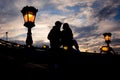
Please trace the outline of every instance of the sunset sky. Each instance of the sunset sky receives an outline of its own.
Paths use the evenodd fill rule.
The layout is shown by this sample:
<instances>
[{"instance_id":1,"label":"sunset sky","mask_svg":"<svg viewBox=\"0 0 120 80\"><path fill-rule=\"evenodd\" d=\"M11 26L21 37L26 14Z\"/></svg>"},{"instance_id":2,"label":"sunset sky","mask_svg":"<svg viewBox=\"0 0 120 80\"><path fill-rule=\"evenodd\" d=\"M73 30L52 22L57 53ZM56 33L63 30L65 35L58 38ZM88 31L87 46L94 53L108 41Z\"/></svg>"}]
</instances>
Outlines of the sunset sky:
<instances>
[{"instance_id":1,"label":"sunset sky","mask_svg":"<svg viewBox=\"0 0 120 80\"><path fill-rule=\"evenodd\" d=\"M49 43L49 39L48 41L47 36L52 27L53 26L54 26L55 21L59 20L60 21L64 23L66 22L69 23L70 27L71 28L74 35L74 37L77 41L79 45L81 51L84 51L88 49L88 51L99 51L99 48L104 45L105 45L104 39L102 34L106 32L111 32L112 34L112 39L111 46L114 48L119 48L120 50L120 0L1 0L0 3L0 38L4 39L5 37L5 33L8 32L8 37L10 41L20 40L25 42L27 33L27 28L23 26L24 22L23 17L21 12L22 8L26 6L26 5L31 6L33 6L38 9L35 22L35 27L32 28L32 35L34 43L32 44L34 45L38 44L38 45L46 43L50 44Z\"/></svg>"}]
</instances>

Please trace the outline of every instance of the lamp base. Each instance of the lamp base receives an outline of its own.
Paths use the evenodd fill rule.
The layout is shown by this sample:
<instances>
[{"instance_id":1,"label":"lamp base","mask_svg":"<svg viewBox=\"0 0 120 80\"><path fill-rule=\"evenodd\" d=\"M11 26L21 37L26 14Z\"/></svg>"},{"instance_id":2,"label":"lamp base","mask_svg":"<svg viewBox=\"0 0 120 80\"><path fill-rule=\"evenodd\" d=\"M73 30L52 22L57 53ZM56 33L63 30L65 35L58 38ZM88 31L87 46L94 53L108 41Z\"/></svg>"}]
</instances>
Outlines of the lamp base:
<instances>
[{"instance_id":1,"label":"lamp base","mask_svg":"<svg viewBox=\"0 0 120 80\"><path fill-rule=\"evenodd\" d=\"M28 27L31 28L35 26L34 22L25 22L24 25L25 26L28 28Z\"/></svg>"}]
</instances>

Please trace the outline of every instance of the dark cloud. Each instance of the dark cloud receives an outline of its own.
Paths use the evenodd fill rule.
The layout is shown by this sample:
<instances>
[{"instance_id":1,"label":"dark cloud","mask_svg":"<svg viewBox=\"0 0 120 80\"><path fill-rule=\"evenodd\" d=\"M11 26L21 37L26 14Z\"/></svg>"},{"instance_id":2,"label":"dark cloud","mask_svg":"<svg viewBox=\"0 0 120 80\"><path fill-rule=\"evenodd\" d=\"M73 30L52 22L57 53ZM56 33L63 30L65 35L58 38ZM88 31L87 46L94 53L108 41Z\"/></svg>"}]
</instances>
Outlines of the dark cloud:
<instances>
[{"instance_id":1,"label":"dark cloud","mask_svg":"<svg viewBox=\"0 0 120 80\"><path fill-rule=\"evenodd\" d=\"M117 39L113 39L111 42L112 45L117 46L115 45L120 45L120 39L116 38Z\"/></svg>"},{"instance_id":2,"label":"dark cloud","mask_svg":"<svg viewBox=\"0 0 120 80\"><path fill-rule=\"evenodd\" d=\"M111 7L113 6L108 6L106 7L105 7L101 10L99 11L98 15L100 19L107 18L111 15L117 12L117 9L113 8Z\"/></svg>"},{"instance_id":3,"label":"dark cloud","mask_svg":"<svg viewBox=\"0 0 120 80\"><path fill-rule=\"evenodd\" d=\"M113 18L116 14L117 16L118 11L119 13L119 9L120 3L119 5L120 1L120 0L111 0L110 4L105 4L106 6L99 10L97 14L96 15L100 20L103 19L110 18L112 16ZM101 4L101 6L102 6L102 5ZM113 17L113 15L114 15L114 16Z\"/></svg>"},{"instance_id":4,"label":"dark cloud","mask_svg":"<svg viewBox=\"0 0 120 80\"><path fill-rule=\"evenodd\" d=\"M3 18L1 19L0 20L0 22L1 24L6 23L13 20L13 18L14 20L17 15L18 17L17 10L17 9L15 5L15 0L2 0L0 4L0 18Z\"/></svg>"},{"instance_id":5,"label":"dark cloud","mask_svg":"<svg viewBox=\"0 0 120 80\"><path fill-rule=\"evenodd\" d=\"M99 35L95 33L96 27L97 26L95 26L91 25L93 26L81 27L75 27L74 25L74 32L80 34L75 38L78 39L76 38L84 37L89 38L87 37L96 36L94 35L98 36Z\"/></svg>"},{"instance_id":6,"label":"dark cloud","mask_svg":"<svg viewBox=\"0 0 120 80\"><path fill-rule=\"evenodd\" d=\"M118 23L117 26L116 25L112 31L116 32L115 31L117 32L118 31L119 33L120 29L120 23Z\"/></svg>"}]
</instances>

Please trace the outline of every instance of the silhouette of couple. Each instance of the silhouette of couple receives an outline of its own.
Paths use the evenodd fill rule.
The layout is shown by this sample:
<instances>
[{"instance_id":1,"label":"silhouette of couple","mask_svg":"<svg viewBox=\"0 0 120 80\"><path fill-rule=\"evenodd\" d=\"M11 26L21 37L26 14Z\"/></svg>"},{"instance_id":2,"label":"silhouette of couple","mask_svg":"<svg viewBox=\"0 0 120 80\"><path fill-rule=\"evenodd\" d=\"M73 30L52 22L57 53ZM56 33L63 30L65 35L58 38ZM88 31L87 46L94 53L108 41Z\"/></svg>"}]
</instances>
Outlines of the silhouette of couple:
<instances>
[{"instance_id":1,"label":"silhouette of couple","mask_svg":"<svg viewBox=\"0 0 120 80\"><path fill-rule=\"evenodd\" d=\"M70 28L68 23L64 23L64 25L62 22L58 21L55 22L55 26L53 26L53 27L50 31L47 38L51 41L50 42L51 49L57 49L61 47L61 45L64 49L64 47L68 47L66 48L70 50L73 49L73 46L75 46L76 50L79 50L79 47L75 39L73 39L73 34L71 29ZM60 29L62 25L63 24L63 28L62 26L63 30L61 31Z\"/></svg>"}]
</instances>

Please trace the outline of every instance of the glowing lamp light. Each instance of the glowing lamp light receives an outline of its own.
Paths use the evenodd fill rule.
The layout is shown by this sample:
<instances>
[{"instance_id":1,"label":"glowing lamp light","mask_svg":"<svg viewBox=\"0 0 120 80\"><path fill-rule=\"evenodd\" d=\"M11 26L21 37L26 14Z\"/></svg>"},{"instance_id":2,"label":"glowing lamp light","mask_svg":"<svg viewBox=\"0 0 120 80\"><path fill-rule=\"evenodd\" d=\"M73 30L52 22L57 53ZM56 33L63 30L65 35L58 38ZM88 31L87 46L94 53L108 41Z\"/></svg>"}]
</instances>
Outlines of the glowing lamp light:
<instances>
[{"instance_id":1,"label":"glowing lamp light","mask_svg":"<svg viewBox=\"0 0 120 80\"><path fill-rule=\"evenodd\" d=\"M105 52L109 51L109 47L107 46L102 46L101 50L104 52Z\"/></svg>"},{"instance_id":2,"label":"glowing lamp light","mask_svg":"<svg viewBox=\"0 0 120 80\"><path fill-rule=\"evenodd\" d=\"M28 12L28 13L24 15L24 21L27 22L34 22L35 21L35 17L32 12Z\"/></svg>"},{"instance_id":3,"label":"glowing lamp light","mask_svg":"<svg viewBox=\"0 0 120 80\"><path fill-rule=\"evenodd\" d=\"M63 48L64 50L68 50L68 46L64 46Z\"/></svg>"},{"instance_id":4,"label":"glowing lamp light","mask_svg":"<svg viewBox=\"0 0 120 80\"><path fill-rule=\"evenodd\" d=\"M111 40L111 35L113 34L109 33L104 33L103 36L104 34L104 38L106 42L110 42Z\"/></svg>"},{"instance_id":5,"label":"glowing lamp light","mask_svg":"<svg viewBox=\"0 0 120 80\"><path fill-rule=\"evenodd\" d=\"M46 50L50 47L48 45L44 44L42 47L42 49Z\"/></svg>"},{"instance_id":6,"label":"glowing lamp light","mask_svg":"<svg viewBox=\"0 0 120 80\"><path fill-rule=\"evenodd\" d=\"M20 44L17 44L17 47L20 47Z\"/></svg>"},{"instance_id":7,"label":"glowing lamp light","mask_svg":"<svg viewBox=\"0 0 120 80\"><path fill-rule=\"evenodd\" d=\"M32 45L27 45L28 48L32 47L30 46Z\"/></svg>"},{"instance_id":8,"label":"glowing lamp light","mask_svg":"<svg viewBox=\"0 0 120 80\"><path fill-rule=\"evenodd\" d=\"M43 45L43 48L47 48L47 46L45 45Z\"/></svg>"},{"instance_id":9,"label":"glowing lamp light","mask_svg":"<svg viewBox=\"0 0 120 80\"><path fill-rule=\"evenodd\" d=\"M27 6L25 7L24 7L21 11L23 15L24 21L24 23L25 21L24 26L28 27L32 27L36 25L34 24L36 15L37 11L39 10L31 6Z\"/></svg>"},{"instance_id":10,"label":"glowing lamp light","mask_svg":"<svg viewBox=\"0 0 120 80\"><path fill-rule=\"evenodd\" d=\"M110 41L111 39L111 37L107 35L105 37L105 41Z\"/></svg>"}]
</instances>

